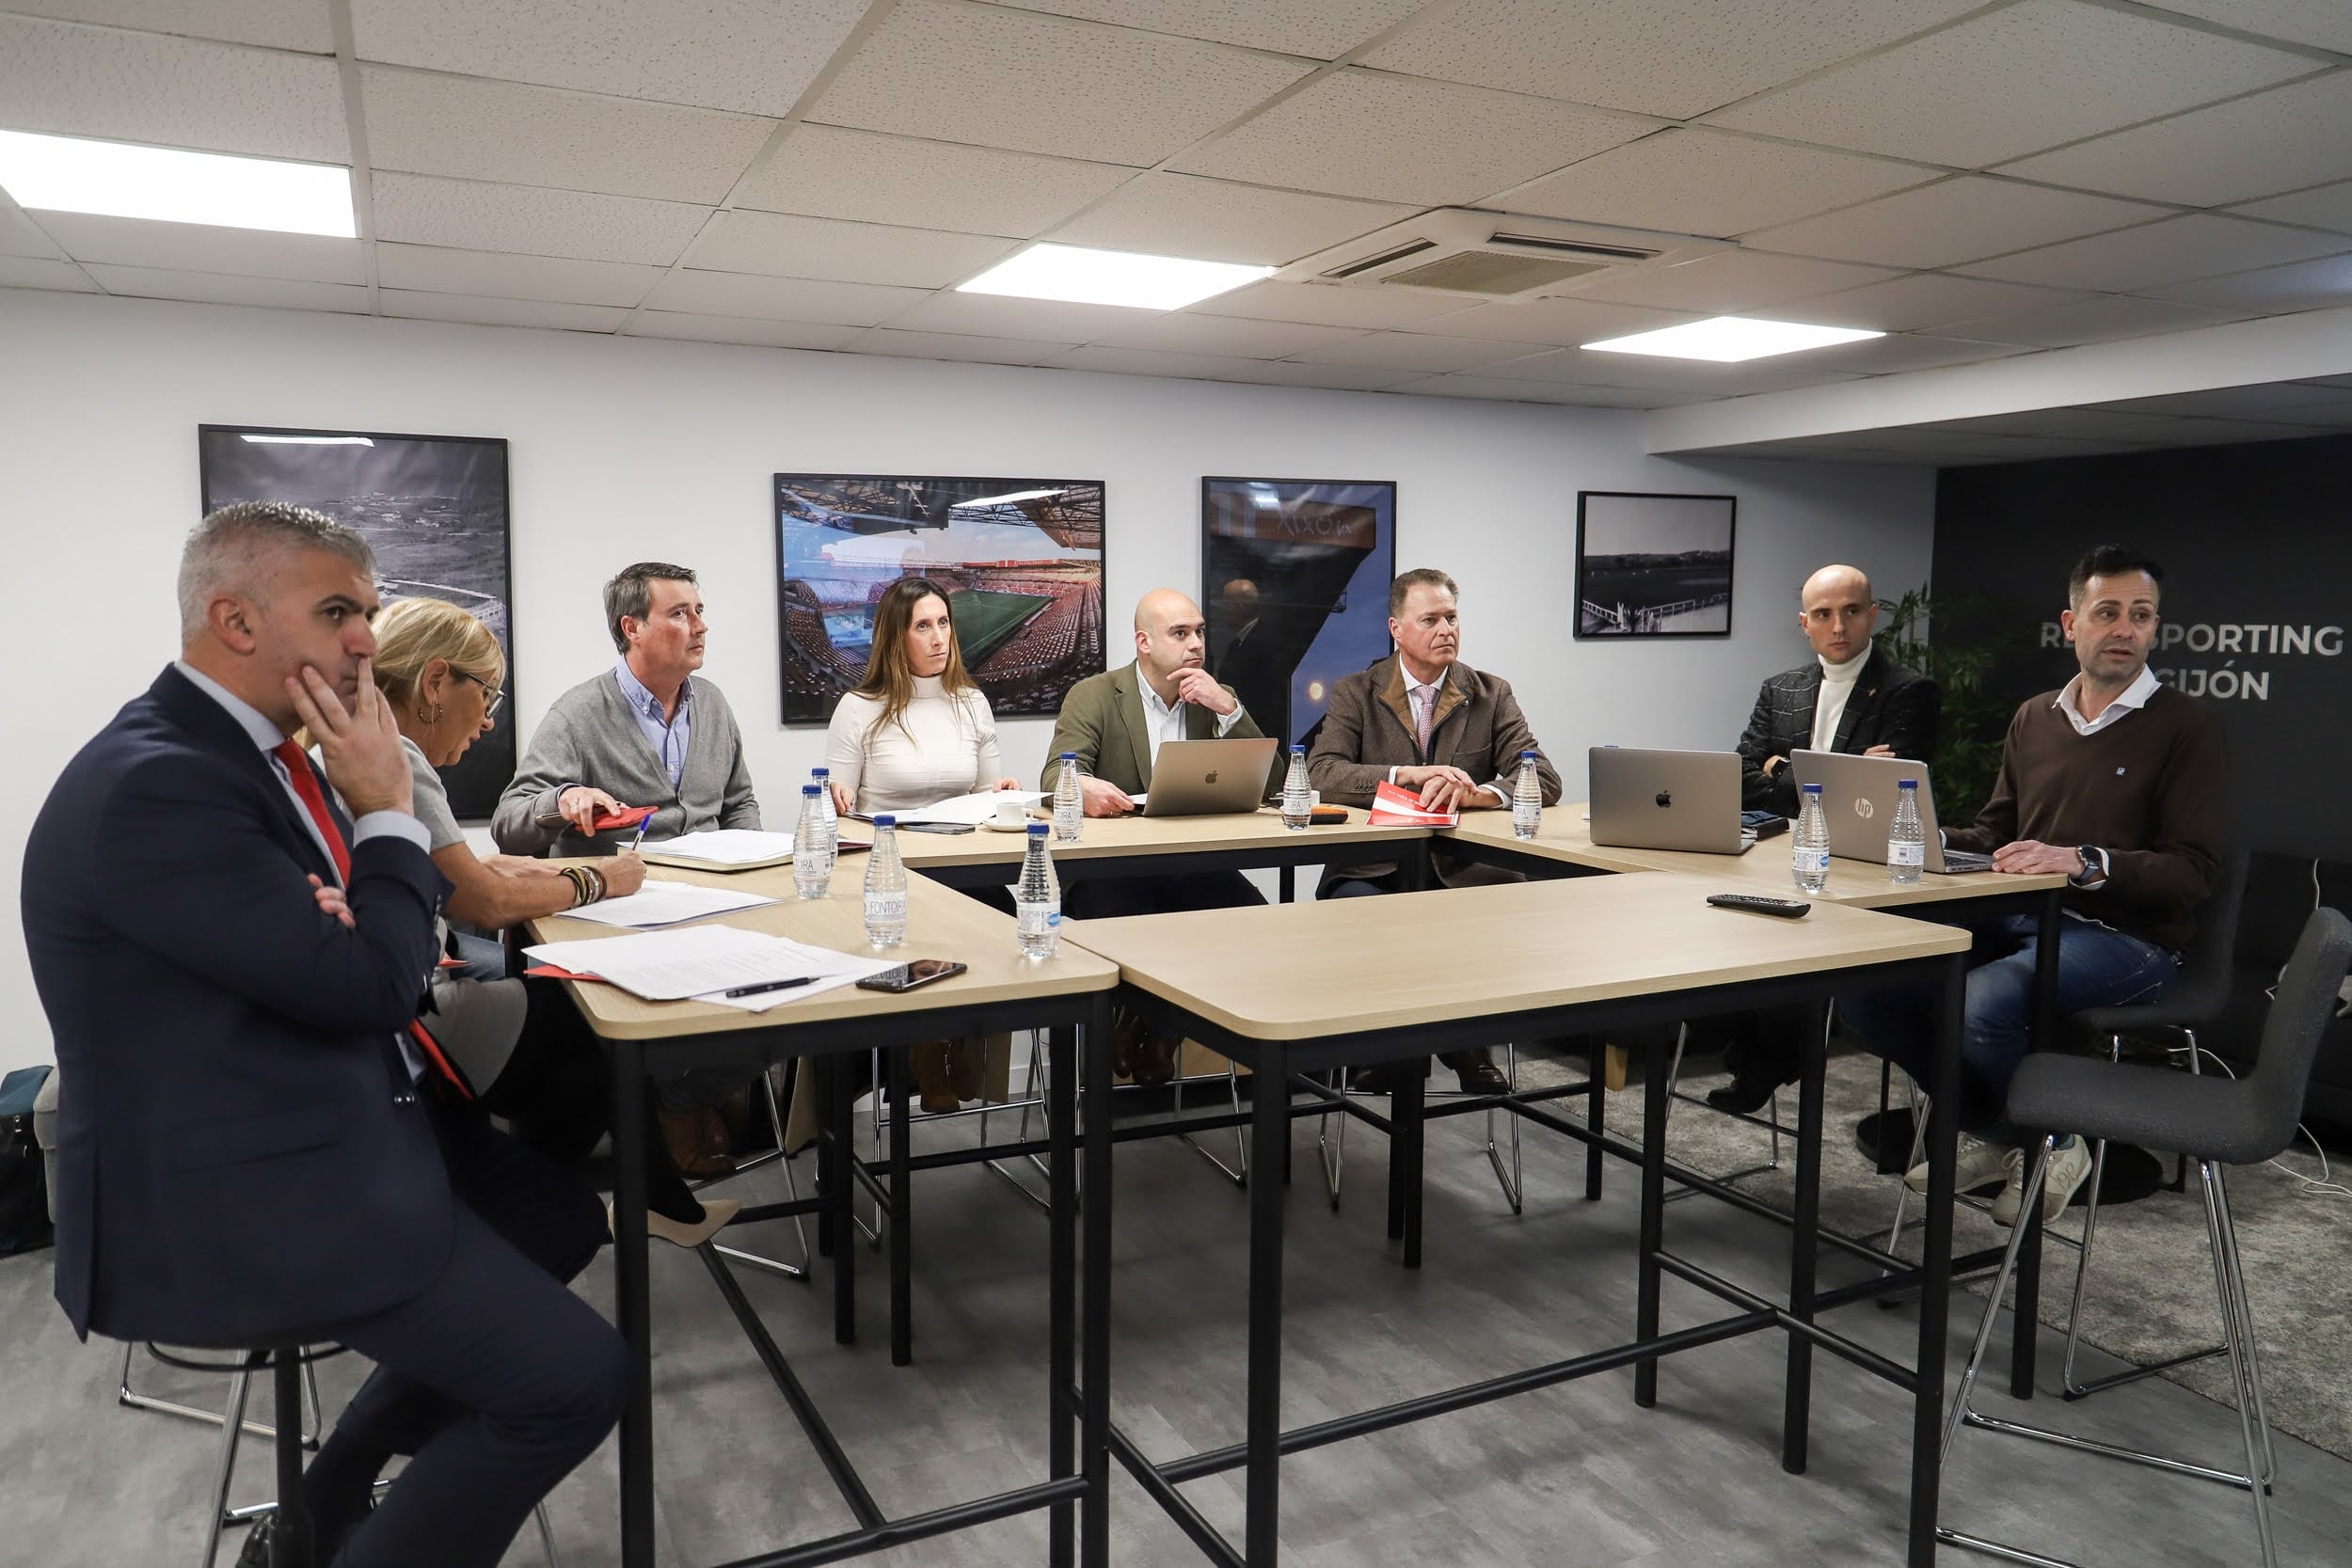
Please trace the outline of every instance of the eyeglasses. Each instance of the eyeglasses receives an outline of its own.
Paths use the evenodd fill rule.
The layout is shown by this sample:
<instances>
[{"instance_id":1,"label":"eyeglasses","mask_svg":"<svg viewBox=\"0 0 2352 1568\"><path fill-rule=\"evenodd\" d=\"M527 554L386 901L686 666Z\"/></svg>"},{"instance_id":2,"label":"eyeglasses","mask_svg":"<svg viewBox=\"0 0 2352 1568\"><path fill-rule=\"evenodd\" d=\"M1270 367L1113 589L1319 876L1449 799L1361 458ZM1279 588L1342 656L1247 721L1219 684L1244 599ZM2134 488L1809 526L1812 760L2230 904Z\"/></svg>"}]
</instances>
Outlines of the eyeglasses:
<instances>
[{"instance_id":1,"label":"eyeglasses","mask_svg":"<svg viewBox=\"0 0 2352 1568\"><path fill-rule=\"evenodd\" d=\"M485 717L495 716L506 695L505 691L482 677L471 673L453 666L453 673L482 687L485 693Z\"/></svg>"}]
</instances>

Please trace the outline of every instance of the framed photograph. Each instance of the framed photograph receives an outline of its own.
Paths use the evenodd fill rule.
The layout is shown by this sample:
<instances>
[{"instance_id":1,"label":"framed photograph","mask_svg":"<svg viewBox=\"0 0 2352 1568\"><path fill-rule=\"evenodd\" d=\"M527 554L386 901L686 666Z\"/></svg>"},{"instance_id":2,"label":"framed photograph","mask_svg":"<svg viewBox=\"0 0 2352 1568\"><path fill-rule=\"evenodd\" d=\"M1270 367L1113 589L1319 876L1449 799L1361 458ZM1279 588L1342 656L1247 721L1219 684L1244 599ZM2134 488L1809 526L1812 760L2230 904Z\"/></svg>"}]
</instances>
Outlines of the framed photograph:
<instances>
[{"instance_id":1,"label":"framed photograph","mask_svg":"<svg viewBox=\"0 0 2352 1568\"><path fill-rule=\"evenodd\" d=\"M1331 685L1390 654L1387 593L1396 571L1394 542L1396 487L1393 483L1205 477L1202 483L1203 605L1209 673L1233 689L1262 732L1285 743L1310 743L1326 712Z\"/></svg>"},{"instance_id":2,"label":"framed photograph","mask_svg":"<svg viewBox=\"0 0 2352 1568\"><path fill-rule=\"evenodd\" d=\"M1579 608L1573 634L1578 638L1631 637L1723 637L1730 633L1736 502L1730 496L1579 491L1576 575Z\"/></svg>"},{"instance_id":3,"label":"framed photograph","mask_svg":"<svg viewBox=\"0 0 2352 1568\"><path fill-rule=\"evenodd\" d=\"M778 554L782 720L787 724L826 724L839 697L863 681L870 655L875 604L891 580L924 576L946 585L961 657L997 715L1053 714L1073 684L1104 668L1104 485L1098 480L779 474L774 479Z\"/></svg>"},{"instance_id":4,"label":"framed photograph","mask_svg":"<svg viewBox=\"0 0 2352 1568\"><path fill-rule=\"evenodd\" d=\"M203 510L246 500L283 500L326 513L366 537L377 559L378 591L386 604L412 595L440 598L467 608L490 628L507 659L506 697L494 730L475 742L454 767L442 770L453 811L461 819L488 819L516 764L515 673L507 444L503 438L369 434L201 424L199 434Z\"/></svg>"}]
</instances>

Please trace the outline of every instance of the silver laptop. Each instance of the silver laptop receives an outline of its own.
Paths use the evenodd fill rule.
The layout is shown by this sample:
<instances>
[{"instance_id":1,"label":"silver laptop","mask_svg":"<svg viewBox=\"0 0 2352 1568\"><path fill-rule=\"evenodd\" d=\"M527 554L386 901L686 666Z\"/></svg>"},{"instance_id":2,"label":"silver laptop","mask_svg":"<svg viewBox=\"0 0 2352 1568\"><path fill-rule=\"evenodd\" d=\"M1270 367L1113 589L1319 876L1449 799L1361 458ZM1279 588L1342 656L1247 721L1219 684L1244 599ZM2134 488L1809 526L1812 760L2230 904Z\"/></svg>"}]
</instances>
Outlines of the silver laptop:
<instances>
[{"instance_id":1,"label":"silver laptop","mask_svg":"<svg viewBox=\"0 0 2352 1568\"><path fill-rule=\"evenodd\" d=\"M1990 855L1942 849L1927 766L1912 760L1799 750L1791 753L1790 767L1800 790L1806 784L1820 783L1833 856L1883 864L1886 863L1887 837L1902 779L1917 780L1917 805L1925 836L1925 869L1938 874L1991 871Z\"/></svg>"},{"instance_id":2,"label":"silver laptop","mask_svg":"<svg viewBox=\"0 0 2352 1568\"><path fill-rule=\"evenodd\" d=\"M1739 854L1752 846L1756 838L1741 828L1740 763L1738 753L1594 747L1589 752L1590 838L1597 846Z\"/></svg>"},{"instance_id":3,"label":"silver laptop","mask_svg":"<svg viewBox=\"0 0 2352 1568\"><path fill-rule=\"evenodd\" d=\"M1278 742L1270 737L1163 741L1157 753L1142 816L1160 817L1254 812L1263 801Z\"/></svg>"}]
</instances>

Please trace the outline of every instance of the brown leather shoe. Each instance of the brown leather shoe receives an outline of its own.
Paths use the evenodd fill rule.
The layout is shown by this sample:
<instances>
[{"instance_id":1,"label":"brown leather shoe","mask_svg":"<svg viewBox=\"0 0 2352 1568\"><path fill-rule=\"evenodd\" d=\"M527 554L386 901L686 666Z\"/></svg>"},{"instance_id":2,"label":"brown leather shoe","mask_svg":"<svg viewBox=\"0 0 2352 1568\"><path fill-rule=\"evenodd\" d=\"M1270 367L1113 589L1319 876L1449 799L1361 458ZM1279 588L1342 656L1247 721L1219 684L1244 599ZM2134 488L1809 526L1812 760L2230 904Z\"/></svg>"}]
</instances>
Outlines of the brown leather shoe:
<instances>
[{"instance_id":1,"label":"brown leather shoe","mask_svg":"<svg viewBox=\"0 0 2352 1568\"><path fill-rule=\"evenodd\" d=\"M1503 1073L1494 1062L1490 1047L1446 1053L1441 1059L1456 1073L1462 1092L1471 1094L1499 1094L1508 1092L1509 1085Z\"/></svg>"},{"instance_id":2,"label":"brown leather shoe","mask_svg":"<svg viewBox=\"0 0 2352 1568\"><path fill-rule=\"evenodd\" d=\"M1158 1085L1171 1082L1176 1075L1179 1046L1177 1041L1154 1036L1146 1036L1136 1044L1129 1071L1130 1080L1138 1085Z\"/></svg>"},{"instance_id":3,"label":"brown leather shoe","mask_svg":"<svg viewBox=\"0 0 2352 1568\"><path fill-rule=\"evenodd\" d=\"M1132 1010L1121 1008L1115 1014L1112 1033L1113 1070L1115 1076L1135 1079L1138 1053L1146 1037L1141 1018Z\"/></svg>"},{"instance_id":4,"label":"brown leather shoe","mask_svg":"<svg viewBox=\"0 0 2352 1568\"><path fill-rule=\"evenodd\" d=\"M723 1124L714 1109L675 1113L660 1112L659 1117L670 1159L681 1174L693 1177L731 1174L735 1164L727 1155Z\"/></svg>"},{"instance_id":5,"label":"brown leather shoe","mask_svg":"<svg viewBox=\"0 0 2352 1568\"><path fill-rule=\"evenodd\" d=\"M961 1109L961 1100L955 1083L951 1058L953 1043L945 1039L918 1042L909 1049L910 1066L918 1092L918 1108L926 1114L943 1114Z\"/></svg>"}]
</instances>

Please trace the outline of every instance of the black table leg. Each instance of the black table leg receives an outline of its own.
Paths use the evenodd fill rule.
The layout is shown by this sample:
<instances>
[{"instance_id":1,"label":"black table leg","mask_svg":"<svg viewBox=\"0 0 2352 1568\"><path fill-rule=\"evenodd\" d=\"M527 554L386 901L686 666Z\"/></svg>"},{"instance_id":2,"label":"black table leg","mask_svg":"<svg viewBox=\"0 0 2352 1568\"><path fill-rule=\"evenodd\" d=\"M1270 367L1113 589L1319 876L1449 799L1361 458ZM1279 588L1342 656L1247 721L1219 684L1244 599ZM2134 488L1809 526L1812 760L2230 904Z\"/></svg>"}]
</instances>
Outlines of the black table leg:
<instances>
[{"instance_id":1,"label":"black table leg","mask_svg":"<svg viewBox=\"0 0 2352 1568\"><path fill-rule=\"evenodd\" d=\"M833 1216L836 1243L833 1257L835 1291L835 1342L846 1344L855 1341L855 1272L858 1248L853 1216L854 1180L850 1171L854 1134L854 1082L845 1061L828 1057L833 1078L826 1116L826 1150L833 1175L830 1211Z\"/></svg>"},{"instance_id":2,"label":"black table leg","mask_svg":"<svg viewBox=\"0 0 2352 1568\"><path fill-rule=\"evenodd\" d=\"M1049 1479L1057 1480L1076 1474L1076 1417L1070 1395L1075 1382L1078 1325L1075 1297L1076 1255L1076 1143L1073 1133L1077 1045L1073 1029L1061 1027L1052 1030L1048 1059L1049 1219ZM1049 1568L1074 1568L1077 1520L1075 1505L1062 1501L1052 1506L1049 1518Z\"/></svg>"},{"instance_id":3,"label":"black table leg","mask_svg":"<svg viewBox=\"0 0 2352 1568\"><path fill-rule=\"evenodd\" d=\"M908 1366L912 1361L911 1264L912 1252L911 1176L911 1127L909 1048L902 1045L886 1051L891 1098L890 1137L893 1164L889 1222L889 1254L891 1309L891 1358L894 1366Z\"/></svg>"},{"instance_id":4,"label":"black table leg","mask_svg":"<svg viewBox=\"0 0 2352 1568\"><path fill-rule=\"evenodd\" d=\"M818 1200L816 1249L818 1256L832 1258L835 1243L835 1205L827 1200L833 1196L836 1178L832 1164L832 1114L834 1074L840 1070L836 1057L829 1054L805 1059L809 1073L808 1086L814 1097L818 1127L814 1156L815 1195ZM797 1068L794 1082L798 1085Z\"/></svg>"},{"instance_id":5,"label":"black table leg","mask_svg":"<svg viewBox=\"0 0 2352 1568\"><path fill-rule=\"evenodd\" d=\"M1393 1123L1391 1158L1403 1170L1401 1192L1404 1267L1418 1270L1422 1261L1422 1219L1424 1190L1425 1109L1425 1079L1408 1073L1391 1101Z\"/></svg>"},{"instance_id":6,"label":"black table leg","mask_svg":"<svg viewBox=\"0 0 2352 1568\"><path fill-rule=\"evenodd\" d=\"M643 1047L638 1041L608 1041L612 1100L612 1136L615 1170L613 1228L618 1326L628 1345L631 1368L629 1393L621 1421L619 1449L621 1555L625 1568L653 1568L655 1561L649 1303L645 1178L649 1119Z\"/></svg>"},{"instance_id":7,"label":"black table leg","mask_svg":"<svg viewBox=\"0 0 2352 1568\"><path fill-rule=\"evenodd\" d=\"M1075 1196L1084 1220L1082 1472L1088 1482L1083 1507L1083 1554L1087 1568L1108 1568L1109 1393L1113 1156L1111 993L1104 992L1091 1007L1080 1044L1084 1054L1086 1120L1082 1189ZM1279 1185L1263 1181L1252 1188L1253 1205L1264 1192L1281 1193ZM1280 1097L1269 1093L1259 1100L1279 1104ZM1064 1099L1064 1115L1075 1114Z\"/></svg>"},{"instance_id":8,"label":"black table leg","mask_svg":"<svg viewBox=\"0 0 2352 1568\"><path fill-rule=\"evenodd\" d=\"M1585 1195L1588 1201L1597 1201L1603 1196L1603 1172L1606 1157L1601 1138L1606 1127L1607 1067L1607 1043L1601 1036L1588 1037L1588 1062L1591 1085L1587 1111L1588 1127L1594 1135L1585 1149Z\"/></svg>"},{"instance_id":9,"label":"black table leg","mask_svg":"<svg viewBox=\"0 0 2352 1568\"><path fill-rule=\"evenodd\" d=\"M2036 1370L2042 1230L2038 1204L2021 1244L2016 1271L2011 1354L2010 1391L2013 1398L2026 1401L2033 1397ZM2062 925L2062 892L2054 890L2044 898L2038 917L2031 1045L2034 1050L2055 1050L2058 1039L2057 993L2060 929Z\"/></svg>"},{"instance_id":10,"label":"black table leg","mask_svg":"<svg viewBox=\"0 0 2352 1568\"><path fill-rule=\"evenodd\" d=\"M1244 1560L1253 1568L1276 1568L1279 1549L1282 1267L1285 1187L1263 1180L1250 1186L1248 1307L1246 1407L1248 1447ZM1287 1141L1289 1121L1285 1098L1274 1092L1253 1096L1251 1123L1253 1169L1272 1169ZM1276 1044L1268 1048L1256 1067L1269 1084L1288 1083L1287 1051Z\"/></svg>"},{"instance_id":11,"label":"black table leg","mask_svg":"<svg viewBox=\"0 0 2352 1568\"><path fill-rule=\"evenodd\" d=\"M1803 1045L1788 1312L1802 1323L1813 1320L1817 1273L1820 1150L1822 1132L1827 1006L1824 1001L1812 1007ZM1788 1339L1784 1417L1783 1468L1789 1474L1804 1474L1807 1462L1812 1343L1804 1336L1791 1333Z\"/></svg>"},{"instance_id":12,"label":"black table leg","mask_svg":"<svg viewBox=\"0 0 2352 1568\"><path fill-rule=\"evenodd\" d=\"M1647 1340L1659 1334L1662 1274L1657 1258L1662 1249L1669 1056L1657 1040L1645 1040L1643 1053L1645 1087L1642 1190L1642 1205L1638 1241L1636 1338ZM1654 1356L1635 1363L1635 1402L1642 1407L1653 1407L1657 1398L1658 1362Z\"/></svg>"},{"instance_id":13,"label":"black table leg","mask_svg":"<svg viewBox=\"0 0 2352 1568\"><path fill-rule=\"evenodd\" d=\"M319 1559L303 1481L302 1444L282 1439L274 1443L277 1482L271 1568L316 1568ZM274 1422L300 1424L303 1346L290 1343L279 1348L273 1358Z\"/></svg>"},{"instance_id":14,"label":"black table leg","mask_svg":"<svg viewBox=\"0 0 2352 1568\"><path fill-rule=\"evenodd\" d=\"M1918 1334L1907 1563L1910 1568L1933 1568L1936 1556L1935 1528L1939 1510L1942 1434L1953 1218L1958 1099L1967 967L1964 952L1949 959L1941 1001L1926 1144L1930 1179L1924 1212L1923 1275Z\"/></svg>"}]
</instances>

